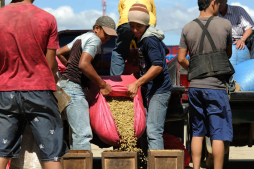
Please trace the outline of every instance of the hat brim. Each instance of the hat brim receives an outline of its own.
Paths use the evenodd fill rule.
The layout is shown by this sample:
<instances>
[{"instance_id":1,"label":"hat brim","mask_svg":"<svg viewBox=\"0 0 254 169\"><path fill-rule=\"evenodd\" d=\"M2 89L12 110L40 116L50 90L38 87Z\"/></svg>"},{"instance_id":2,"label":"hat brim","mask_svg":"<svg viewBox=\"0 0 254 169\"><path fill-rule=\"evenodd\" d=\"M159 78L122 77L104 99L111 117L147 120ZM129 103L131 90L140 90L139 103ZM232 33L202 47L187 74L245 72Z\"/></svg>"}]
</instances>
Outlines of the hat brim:
<instances>
[{"instance_id":1,"label":"hat brim","mask_svg":"<svg viewBox=\"0 0 254 169\"><path fill-rule=\"evenodd\" d=\"M114 29L103 26L102 27L106 34L110 35L111 36L118 36L115 30Z\"/></svg>"}]
</instances>

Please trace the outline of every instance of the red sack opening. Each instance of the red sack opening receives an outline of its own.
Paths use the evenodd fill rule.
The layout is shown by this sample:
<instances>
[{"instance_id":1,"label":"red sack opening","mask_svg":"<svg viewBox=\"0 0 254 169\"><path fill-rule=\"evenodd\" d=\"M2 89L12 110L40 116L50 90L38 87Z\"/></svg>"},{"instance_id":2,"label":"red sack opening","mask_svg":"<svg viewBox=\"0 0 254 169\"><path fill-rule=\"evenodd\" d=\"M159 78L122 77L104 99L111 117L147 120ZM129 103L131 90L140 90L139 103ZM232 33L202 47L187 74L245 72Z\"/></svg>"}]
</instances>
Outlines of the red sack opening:
<instances>
[{"instance_id":1,"label":"red sack opening","mask_svg":"<svg viewBox=\"0 0 254 169\"><path fill-rule=\"evenodd\" d=\"M98 136L101 140L110 145L115 146L119 146L119 142L120 140L119 135L117 131L117 127L114 120L108 104L105 99L99 91L99 88L95 85L91 83L90 88L88 95L88 102L91 103L89 111L90 115L91 126L93 130ZM119 96L128 97L127 93L126 95L127 88L126 86L136 81L135 77L131 75L123 75L121 76L102 76L101 78L107 83L111 85L112 91L110 95L115 97ZM145 130L146 124L146 113L145 109L143 105L143 101L141 93L141 88L139 88L138 92L134 99L134 123L135 137L140 138Z\"/></svg>"}]
</instances>

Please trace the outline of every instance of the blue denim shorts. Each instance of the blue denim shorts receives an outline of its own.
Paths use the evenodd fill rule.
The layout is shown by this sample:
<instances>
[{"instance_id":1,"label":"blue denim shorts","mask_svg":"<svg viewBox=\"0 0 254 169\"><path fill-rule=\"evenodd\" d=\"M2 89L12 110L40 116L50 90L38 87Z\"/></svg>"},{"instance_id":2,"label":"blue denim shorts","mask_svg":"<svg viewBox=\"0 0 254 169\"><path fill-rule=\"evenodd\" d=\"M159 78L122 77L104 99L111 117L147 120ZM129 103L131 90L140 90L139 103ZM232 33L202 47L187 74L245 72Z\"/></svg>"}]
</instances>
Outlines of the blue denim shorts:
<instances>
[{"instance_id":1,"label":"blue denim shorts","mask_svg":"<svg viewBox=\"0 0 254 169\"><path fill-rule=\"evenodd\" d=\"M11 91L9 92L0 92L0 157L5 158L14 158L19 157L19 154L21 147L22 136L27 122L29 123L33 133L35 139L39 147L41 159L43 162L54 161L59 161L62 156L69 151L67 146L63 139L63 127L62 122L57 104L57 101L51 91Z\"/></svg>"},{"instance_id":2,"label":"blue denim shorts","mask_svg":"<svg viewBox=\"0 0 254 169\"><path fill-rule=\"evenodd\" d=\"M229 99L226 90L205 89L195 88L189 88L188 94L190 105L190 116L193 134L193 137L200 137L205 135L210 136L212 140L232 141L233 137L232 116L231 109L229 103Z\"/></svg>"}]
</instances>

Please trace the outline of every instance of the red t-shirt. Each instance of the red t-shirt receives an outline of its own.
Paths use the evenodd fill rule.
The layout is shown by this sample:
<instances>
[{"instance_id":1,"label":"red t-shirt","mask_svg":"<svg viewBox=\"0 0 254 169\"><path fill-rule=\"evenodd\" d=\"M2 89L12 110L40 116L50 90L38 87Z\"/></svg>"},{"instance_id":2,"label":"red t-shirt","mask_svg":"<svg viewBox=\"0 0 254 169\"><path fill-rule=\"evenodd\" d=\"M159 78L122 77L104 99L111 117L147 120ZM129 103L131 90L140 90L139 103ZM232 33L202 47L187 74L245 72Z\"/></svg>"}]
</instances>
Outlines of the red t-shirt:
<instances>
[{"instance_id":1,"label":"red t-shirt","mask_svg":"<svg viewBox=\"0 0 254 169\"><path fill-rule=\"evenodd\" d=\"M45 56L47 49L56 49L59 47L57 27L57 24L54 16L39 8L29 3L18 3L5 6L0 9L0 85L0 91L21 91L44 90L56 90L56 87L53 75Z\"/></svg>"}]
</instances>

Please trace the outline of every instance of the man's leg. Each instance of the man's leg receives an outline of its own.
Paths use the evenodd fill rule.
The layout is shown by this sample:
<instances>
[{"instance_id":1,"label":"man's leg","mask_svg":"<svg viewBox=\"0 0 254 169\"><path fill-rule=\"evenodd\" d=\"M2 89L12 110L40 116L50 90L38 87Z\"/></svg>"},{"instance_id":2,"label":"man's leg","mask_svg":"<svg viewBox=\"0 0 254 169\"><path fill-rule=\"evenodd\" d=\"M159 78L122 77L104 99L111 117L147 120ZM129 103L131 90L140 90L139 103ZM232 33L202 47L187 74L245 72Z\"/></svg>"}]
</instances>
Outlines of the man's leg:
<instances>
[{"instance_id":1,"label":"man's leg","mask_svg":"<svg viewBox=\"0 0 254 169\"><path fill-rule=\"evenodd\" d=\"M44 163L45 169L62 169L61 163L59 162L46 162Z\"/></svg>"},{"instance_id":2,"label":"man's leg","mask_svg":"<svg viewBox=\"0 0 254 169\"><path fill-rule=\"evenodd\" d=\"M63 126L59 110L56 99L51 91L45 91L38 91L20 92L21 98L23 100L24 110L26 116L29 122L34 138L36 142L39 147L41 161L45 163L45 167L48 168L61 169L61 165L59 161L60 161L61 157L69 151L67 145L63 139Z\"/></svg>"},{"instance_id":3,"label":"man's leg","mask_svg":"<svg viewBox=\"0 0 254 169\"><path fill-rule=\"evenodd\" d=\"M220 140L213 140L212 145L212 149L214 160L214 169L221 169L223 168L224 154L224 142Z\"/></svg>"},{"instance_id":4,"label":"man's leg","mask_svg":"<svg viewBox=\"0 0 254 169\"><path fill-rule=\"evenodd\" d=\"M0 141L1 139L0 146L0 169L6 169L6 166L11 158L15 158L19 157L21 141L22 139L22 133L24 132L24 128L26 123L26 120L23 114L21 113L22 109L20 109L20 99L19 92L13 91L9 91L11 92L0 92L0 100L1 104L0 105Z\"/></svg>"},{"instance_id":5,"label":"man's leg","mask_svg":"<svg viewBox=\"0 0 254 169\"><path fill-rule=\"evenodd\" d=\"M71 128L72 142L70 142L70 149L73 150L91 150L91 145L90 141L91 141L93 136L91 127L90 122L89 108L87 100L85 99L85 95L80 85L70 81L61 81L60 84L61 86L65 91L71 98L70 102L69 103L66 108L66 112L69 124Z\"/></svg>"},{"instance_id":6,"label":"man's leg","mask_svg":"<svg viewBox=\"0 0 254 169\"><path fill-rule=\"evenodd\" d=\"M163 136L164 128L164 124L168 106L168 103L170 98L171 92L165 92L167 93L158 94L154 95L150 100L148 106L147 125L147 133L148 145L148 149L164 149Z\"/></svg>"},{"instance_id":7,"label":"man's leg","mask_svg":"<svg viewBox=\"0 0 254 169\"><path fill-rule=\"evenodd\" d=\"M0 169L6 169L6 167L10 159L6 158L0 158Z\"/></svg>"},{"instance_id":8,"label":"man's leg","mask_svg":"<svg viewBox=\"0 0 254 169\"><path fill-rule=\"evenodd\" d=\"M207 133L207 121L204 109L203 108L205 104L205 100L203 96L206 95L203 91L203 89L195 88L189 88L188 92L188 96L190 105L189 109L190 113L190 118L192 130L192 134L193 136L191 144L191 150L193 163L194 169L199 169L200 167L202 152L202 146L204 137Z\"/></svg>"},{"instance_id":9,"label":"man's leg","mask_svg":"<svg viewBox=\"0 0 254 169\"><path fill-rule=\"evenodd\" d=\"M204 136L200 137L194 137L192 138L191 147L192 158L193 164L193 169L200 169L200 165L202 153L202 147Z\"/></svg>"},{"instance_id":10,"label":"man's leg","mask_svg":"<svg viewBox=\"0 0 254 169\"><path fill-rule=\"evenodd\" d=\"M112 50L111 64L110 71L110 75L122 75L125 65L125 61L127 57L130 50L130 45L134 35L128 23L121 25L117 28L117 32L118 36L116 39L116 45L113 51Z\"/></svg>"},{"instance_id":11,"label":"man's leg","mask_svg":"<svg viewBox=\"0 0 254 169\"><path fill-rule=\"evenodd\" d=\"M222 169L223 167L224 153L224 142L222 141L232 141L233 137L232 115L230 106L229 102L229 98L227 94L226 90L217 90L209 89L211 90L206 90L207 95L206 101L209 106L206 108L207 114L209 118L209 127L210 135L212 140L212 148L214 160L214 169Z\"/></svg>"},{"instance_id":12,"label":"man's leg","mask_svg":"<svg viewBox=\"0 0 254 169\"><path fill-rule=\"evenodd\" d=\"M253 59L254 59L254 30L252 33L247 39L245 43L246 43L246 45L250 51L250 58Z\"/></svg>"},{"instance_id":13,"label":"man's leg","mask_svg":"<svg viewBox=\"0 0 254 169\"><path fill-rule=\"evenodd\" d=\"M71 149L74 150L91 150L91 145L90 141L92 140L92 130L90 124L89 108L86 99L83 97L77 98L77 97L71 99L70 103L67 108L67 113L68 121L70 125L72 133L72 144Z\"/></svg>"}]
</instances>

